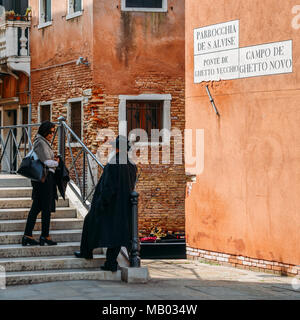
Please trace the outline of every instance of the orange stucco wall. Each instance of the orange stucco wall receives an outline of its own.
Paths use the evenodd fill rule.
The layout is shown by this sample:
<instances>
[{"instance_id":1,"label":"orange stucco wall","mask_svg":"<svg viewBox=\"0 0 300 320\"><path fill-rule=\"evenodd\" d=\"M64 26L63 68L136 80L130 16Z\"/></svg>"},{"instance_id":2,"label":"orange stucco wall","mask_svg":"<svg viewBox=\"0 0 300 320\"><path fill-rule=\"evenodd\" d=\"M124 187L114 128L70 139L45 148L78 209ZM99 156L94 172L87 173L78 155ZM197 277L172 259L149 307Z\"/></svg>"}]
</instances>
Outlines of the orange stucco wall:
<instances>
[{"instance_id":1,"label":"orange stucco wall","mask_svg":"<svg viewBox=\"0 0 300 320\"><path fill-rule=\"evenodd\" d=\"M87 57L91 63L90 67L93 73L93 83L103 85L110 94L127 92L134 91L136 77L147 72L159 71L163 74L167 74L171 78L180 76L184 77L184 1L174 0L168 0L168 12L127 12L121 11L121 0L114 1L100 0L85 0L83 5L84 11L83 15L77 18L66 20L67 8L68 1L52 0L52 25L38 30L39 0L29 0L29 4L32 8L31 49L32 69L40 68L76 59L80 56ZM162 87L160 91L165 91Z\"/></svg>"},{"instance_id":2,"label":"orange stucco wall","mask_svg":"<svg viewBox=\"0 0 300 320\"><path fill-rule=\"evenodd\" d=\"M300 261L299 233L300 227L300 129L300 31L293 28L291 23L295 15L291 13L293 6L297 5L297 1L261 0L186 0L186 128L205 129L204 170L193 185L191 193L186 200L186 229L188 245L195 248L299 265ZM223 81L195 84L193 78L194 69L193 36L193 29L224 22L239 19L240 29L240 47L293 39L293 73ZM207 83L221 116L219 120L211 105L205 89Z\"/></svg>"},{"instance_id":3,"label":"orange stucco wall","mask_svg":"<svg viewBox=\"0 0 300 320\"><path fill-rule=\"evenodd\" d=\"M96 83L102 83L109 94L131 94L140 93L140 91L147 92L147 88L138 88L136 81L139 76L153 73L159 71L162 75L167 74L169 78L181 76L184 77L184 1L174 0L168 0L168 12L126 12L120 10L121 1L110 1L100 0L94 2L94 17L98 18L93 20L94 40L94 60L96 61L94 69L94 79ZM150 89L156 88L156 93L165 92L165 88L149 84Z\"/></svg>"},{"instance_id":4,"label":"orange stucco wall","mask_svg":"<svg viewBox=\"0 0 300 320\"><path fill-rule=\"evenodd\" d=\"M39 20L39 0L29 0L29 4L32 9L32 20L30 38L31 44L31 48L30 52L32 59L31 69L35 69L67 62L76 59L80 56L87 57L90 63L92 58L93 32L92 24L93 18L93 0L84 0L84 14L77 18L66 20L68 1L52 0L52 25L38 30Z\"/></svg>"}]
</instances>

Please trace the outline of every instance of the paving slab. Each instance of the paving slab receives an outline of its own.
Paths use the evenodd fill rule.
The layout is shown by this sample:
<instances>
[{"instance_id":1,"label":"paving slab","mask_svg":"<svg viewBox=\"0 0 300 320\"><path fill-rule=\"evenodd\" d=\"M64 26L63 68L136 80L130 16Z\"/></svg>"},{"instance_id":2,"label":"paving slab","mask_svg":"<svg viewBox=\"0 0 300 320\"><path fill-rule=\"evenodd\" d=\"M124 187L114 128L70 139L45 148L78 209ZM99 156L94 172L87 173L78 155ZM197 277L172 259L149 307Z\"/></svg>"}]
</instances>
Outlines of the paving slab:
<instances>
[{"instance_id":1,"label":"paving slab","mask_svg":"<svg viewBox=\"0 0 300 320\"><path fill-rule=\"evenodd\" d=\"M25 285L12 286L0 291L0 300L20 300L24 298L34 300L87 300L204 300L300 300L300 286L293 285L293 278L289 277L274 275L222 266L205 264L198 261L186 260L142 260L142 266L148 266L150 278L149 282L145 284L131 284L123 282L88 280L63 281Z\"/></svg>"}]
</instances>

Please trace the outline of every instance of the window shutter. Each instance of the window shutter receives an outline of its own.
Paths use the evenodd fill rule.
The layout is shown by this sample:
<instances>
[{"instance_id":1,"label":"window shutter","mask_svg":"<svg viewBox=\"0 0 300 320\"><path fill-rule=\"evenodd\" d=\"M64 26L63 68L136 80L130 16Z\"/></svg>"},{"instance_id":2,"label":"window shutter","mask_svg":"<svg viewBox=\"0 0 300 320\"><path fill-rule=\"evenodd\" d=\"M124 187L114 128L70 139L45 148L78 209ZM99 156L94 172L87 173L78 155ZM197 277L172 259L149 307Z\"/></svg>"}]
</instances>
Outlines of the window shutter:
<instances>
[{"instance_id":1,"label":"window shutter","mask_svg":"<svg viewBox=\"0 0 300 320\"><path fill-rule=\"evenodd\" d=\"M150 140L151 137L151 129L157 129L162 130L162 115L163 101L127 101L127 133L129 136L129 132L134 129L142 129L146 131Z\"/></svg>"},{"instance_id":2,"label":"window shutter","mask_svg":"<svg viewBox=\"0 0 300 320\"><path fill-rule=\"evenodd\" d=\"M69 14L75 13L74 12L74 0L69 0Z\"/></svg>"}]
</instances>

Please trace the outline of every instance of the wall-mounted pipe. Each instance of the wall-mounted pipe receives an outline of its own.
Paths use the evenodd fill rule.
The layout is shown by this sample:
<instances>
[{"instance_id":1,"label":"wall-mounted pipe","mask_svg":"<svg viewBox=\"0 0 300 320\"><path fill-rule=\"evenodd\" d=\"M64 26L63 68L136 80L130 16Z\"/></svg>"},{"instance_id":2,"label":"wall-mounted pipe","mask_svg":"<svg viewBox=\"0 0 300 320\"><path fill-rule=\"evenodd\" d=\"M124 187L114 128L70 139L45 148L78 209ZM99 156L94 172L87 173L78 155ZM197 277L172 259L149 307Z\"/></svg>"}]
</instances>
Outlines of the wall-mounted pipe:
<instances>
[{"instance_id":1,"label":"wall-mounted pipe","mask_svg":"<svg viewBox=\"0 0 300 320\"><path fill-rule=\"evenodd\" d=\"M220 116L220 115L216 107L213 99L211 95L207 84L206 86L206 90L209 97L211 103L218 117Z\"/></svg>"}]
</instances>

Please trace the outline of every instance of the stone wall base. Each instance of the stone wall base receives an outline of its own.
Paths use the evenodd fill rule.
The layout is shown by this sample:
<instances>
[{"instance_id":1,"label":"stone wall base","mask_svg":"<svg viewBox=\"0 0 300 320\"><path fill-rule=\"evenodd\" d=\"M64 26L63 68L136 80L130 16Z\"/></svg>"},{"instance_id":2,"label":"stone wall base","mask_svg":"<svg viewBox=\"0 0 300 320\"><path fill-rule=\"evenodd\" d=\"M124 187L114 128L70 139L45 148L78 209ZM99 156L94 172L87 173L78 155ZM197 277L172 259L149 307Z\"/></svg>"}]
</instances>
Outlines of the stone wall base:
<instances>
[{"instance_id":1,"label":"stone wall base","mask_svg":"<svg viewBox=\"0 0 300 320\"><path fill-rule=\"evenodd\" d=\"M209 262L231 267L235 267L249 270L269 273L288 276L295 276L300 275L300 265L291 265L278 262L274 261L270 261L241 256L210 251L193 248L187 245L186 250L187 255L187 259L193 260L197 260L205 262Z\"/></svg>"}]
</instances>

